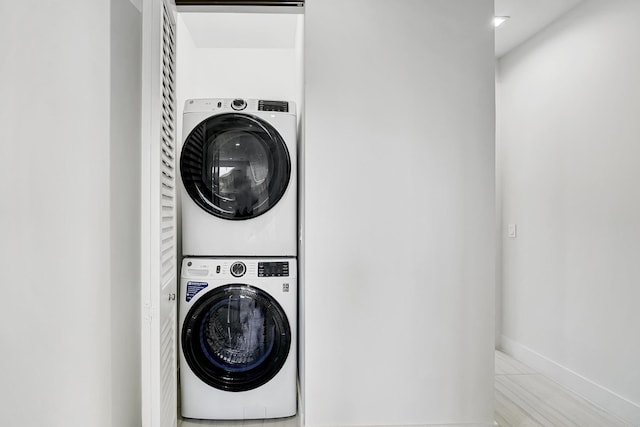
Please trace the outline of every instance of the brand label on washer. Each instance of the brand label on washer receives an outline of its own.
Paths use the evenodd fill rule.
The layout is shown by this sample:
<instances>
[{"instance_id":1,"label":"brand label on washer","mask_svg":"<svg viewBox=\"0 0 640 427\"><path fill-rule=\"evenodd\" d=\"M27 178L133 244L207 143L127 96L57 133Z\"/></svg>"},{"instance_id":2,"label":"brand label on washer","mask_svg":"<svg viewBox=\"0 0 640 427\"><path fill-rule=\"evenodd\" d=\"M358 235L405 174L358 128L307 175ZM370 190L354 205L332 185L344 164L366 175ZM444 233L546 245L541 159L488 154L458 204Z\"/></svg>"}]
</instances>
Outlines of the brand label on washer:
<instances>
[{"instance_id":1,"label":"brand label on washer","mask_svg":"<svg viewBox=\"0 0 640 427\"><path fill-rule=\"evenodd\" d=\"M208 286L208 282L193 282L189 281L191 282L187 282L186 297L186 302L190 302L190 301L195 295Z\"/></svg>"}]
</instances>

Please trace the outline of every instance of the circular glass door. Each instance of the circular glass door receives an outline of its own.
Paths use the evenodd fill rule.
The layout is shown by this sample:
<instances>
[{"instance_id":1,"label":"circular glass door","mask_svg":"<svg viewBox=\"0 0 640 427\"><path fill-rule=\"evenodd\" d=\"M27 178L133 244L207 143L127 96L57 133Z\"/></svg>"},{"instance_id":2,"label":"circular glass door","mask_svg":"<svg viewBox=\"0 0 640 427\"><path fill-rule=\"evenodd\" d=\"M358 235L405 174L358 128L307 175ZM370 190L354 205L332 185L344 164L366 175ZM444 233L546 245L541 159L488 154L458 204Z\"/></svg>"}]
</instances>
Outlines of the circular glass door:
<instances>
[{"instance_id":1,"label":"circular glass door","mask_svg":"<svg viewBox=\"0 0 640 427\"><path fill-rule=\"evenodd\" d=\"M283 310L276 300L267 293L257 288L242 284L232 284L213 289L197 301L189 311L183 325L181 342L185 359L190 368L202 381L215 388L227 391L244 391L256 388L268 382L279 372L285 362L291 346L291 332L289 323Z\"/></svg>"},{"instance_id":2,"label":"circular glass door","mask_svg":"<svg viewBox=\"0 0 640 427\"><path fill-rule=\"evenodd\" d=\"M282 137L272 125L257 117L240 113L227 113L213 116L198 124L187 137L182 150L180 164L181 177L187 192L194 202L208 213L224 219L239 220L254 218L266 212L276 204L283 195L289 183L291 168L289 153Z\"/></svg>"}]
</instances>

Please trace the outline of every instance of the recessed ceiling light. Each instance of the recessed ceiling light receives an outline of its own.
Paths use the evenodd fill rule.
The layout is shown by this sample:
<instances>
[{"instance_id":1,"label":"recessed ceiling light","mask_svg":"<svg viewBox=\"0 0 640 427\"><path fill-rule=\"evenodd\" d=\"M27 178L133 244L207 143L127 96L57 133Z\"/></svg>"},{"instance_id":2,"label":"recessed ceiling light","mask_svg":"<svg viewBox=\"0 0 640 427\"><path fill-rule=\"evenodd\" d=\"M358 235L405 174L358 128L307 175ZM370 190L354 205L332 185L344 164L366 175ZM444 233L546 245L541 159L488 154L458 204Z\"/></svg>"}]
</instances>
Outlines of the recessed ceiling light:
<instances>
[{"instance_id":1,"label":"recessed ceiling light","mask_svg":"<svg viewBox=\"0 0 640 427\"><path fill-rule=\"evenodd\" d=\"M510 18L510 16L495 16L493 19L493 23L494 27L498 27Z\"/></svg>"}]
</instances>

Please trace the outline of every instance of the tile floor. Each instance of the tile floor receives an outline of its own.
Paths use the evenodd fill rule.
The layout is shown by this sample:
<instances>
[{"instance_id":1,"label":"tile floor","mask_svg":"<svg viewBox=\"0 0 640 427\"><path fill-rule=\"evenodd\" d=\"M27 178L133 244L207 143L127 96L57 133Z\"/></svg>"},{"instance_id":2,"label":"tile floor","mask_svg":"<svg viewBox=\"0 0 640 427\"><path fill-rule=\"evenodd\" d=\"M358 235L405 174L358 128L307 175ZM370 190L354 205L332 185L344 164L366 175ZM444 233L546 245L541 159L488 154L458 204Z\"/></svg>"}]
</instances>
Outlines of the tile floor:
<instances>
[{"instance_id":1,"label":"tile floor","mask_svg":"<svg viewBox=\"0 0 640 427\"><path fill-rule=\"evenodd\" d=\"M496 403L495 420L502 427L633 427L599 408L567 389L561 386L504 353L497 351L495 362L495 395ZM222 421L179 420L178 427L299 427L299 417L272 420Z\"/></svg>"}]
</instances>

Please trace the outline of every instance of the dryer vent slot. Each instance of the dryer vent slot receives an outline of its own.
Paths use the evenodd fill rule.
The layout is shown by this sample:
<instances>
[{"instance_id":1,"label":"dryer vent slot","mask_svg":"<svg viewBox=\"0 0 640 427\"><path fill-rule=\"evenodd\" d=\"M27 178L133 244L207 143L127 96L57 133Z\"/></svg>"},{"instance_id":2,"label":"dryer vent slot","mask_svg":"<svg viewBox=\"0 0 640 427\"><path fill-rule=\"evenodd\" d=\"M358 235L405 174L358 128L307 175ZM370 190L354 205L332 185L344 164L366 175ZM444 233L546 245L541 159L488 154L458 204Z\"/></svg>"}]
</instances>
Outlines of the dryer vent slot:
<instances>
[{"instance_id":1,"label":"dryer vent slot","mask_svg":"<svg viewBox=\"0 0 640 427\"><path fill-rule=\"evenodd\" d=\"M288 106L288 102L284 101L279 101L259 100L258 107L258 111L268 111L285 112L289 112Z\"/></svg>"}]
</instances>

